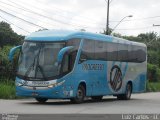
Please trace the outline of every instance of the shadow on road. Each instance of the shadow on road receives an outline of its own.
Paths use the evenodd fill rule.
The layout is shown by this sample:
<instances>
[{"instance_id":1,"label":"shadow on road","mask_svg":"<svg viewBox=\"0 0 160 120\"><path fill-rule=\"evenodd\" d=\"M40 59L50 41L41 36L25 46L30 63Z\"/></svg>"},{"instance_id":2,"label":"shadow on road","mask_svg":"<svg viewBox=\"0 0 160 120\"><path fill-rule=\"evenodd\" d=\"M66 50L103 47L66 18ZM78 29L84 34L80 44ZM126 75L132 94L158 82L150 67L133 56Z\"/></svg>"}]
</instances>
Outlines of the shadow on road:
<instances>
[{"instance_id":1,"label":"shadow on road","mask_svg":"<svg viewBox=\"0 0 160 120\"><path fill-rule=\"evenodd\" d=\"M32 99L30 103L28 99L27 103L26 101L24 101L19 104L37 105L77 105L71 102L69 101L71 100L52 100L54 101L50 100L48 102L44 103L39 103L35 100L34 102ZM133 103L133 101L137 102L137 100L140 101L144 101L142 99L138 99L124 100L118 100L115 98L105 98L99 101L95 101L90 99L86 99L82 104L86 104L99 103L97 104L102 103L117 102L127 102L132 101Z\"/></svg>"}]
</instances>

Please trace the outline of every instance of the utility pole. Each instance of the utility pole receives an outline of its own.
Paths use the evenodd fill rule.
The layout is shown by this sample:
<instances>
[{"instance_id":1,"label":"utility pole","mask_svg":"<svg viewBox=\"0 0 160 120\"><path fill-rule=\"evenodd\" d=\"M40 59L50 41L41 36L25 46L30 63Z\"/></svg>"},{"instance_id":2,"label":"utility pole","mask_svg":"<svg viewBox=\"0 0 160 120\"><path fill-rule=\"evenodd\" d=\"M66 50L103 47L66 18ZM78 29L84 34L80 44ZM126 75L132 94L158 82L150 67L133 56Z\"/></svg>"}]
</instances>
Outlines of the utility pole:
<instances>
[{"instance_id":1,"label":"utility pole","mask_svg":"<svg viewBox=\"0 0 160 120\"><path fill-rule=\"evenodd\" d=\"M110 0L105 0L107 3L107 14L106 27L106 35L109 35L109 10Z\"/></svg>"}]
</instances>

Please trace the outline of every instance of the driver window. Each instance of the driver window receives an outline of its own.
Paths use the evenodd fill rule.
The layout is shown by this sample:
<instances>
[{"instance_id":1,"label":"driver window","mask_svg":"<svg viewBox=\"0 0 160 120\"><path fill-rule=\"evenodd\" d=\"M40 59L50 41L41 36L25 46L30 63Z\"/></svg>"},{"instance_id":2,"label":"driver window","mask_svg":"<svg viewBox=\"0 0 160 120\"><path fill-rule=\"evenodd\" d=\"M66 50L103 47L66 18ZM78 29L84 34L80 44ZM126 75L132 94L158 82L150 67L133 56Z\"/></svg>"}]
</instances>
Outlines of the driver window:
<instances>
[{"instance_id":1,"label":"driver window","mask_svg":"<svg viewBox=\"0 0 160 120\"><path fill-rule=\"evenodd\" d=\"M67 73L71 71L72 71L72 70L74 66L77 54L78 49L80 44L80 39L70 39L72 40L68 40L66 44L66 46L74 46L74 49L71 51L70 51L64 55L63 61L62 64L62 73Z\"/></svg>"}]
</instances>

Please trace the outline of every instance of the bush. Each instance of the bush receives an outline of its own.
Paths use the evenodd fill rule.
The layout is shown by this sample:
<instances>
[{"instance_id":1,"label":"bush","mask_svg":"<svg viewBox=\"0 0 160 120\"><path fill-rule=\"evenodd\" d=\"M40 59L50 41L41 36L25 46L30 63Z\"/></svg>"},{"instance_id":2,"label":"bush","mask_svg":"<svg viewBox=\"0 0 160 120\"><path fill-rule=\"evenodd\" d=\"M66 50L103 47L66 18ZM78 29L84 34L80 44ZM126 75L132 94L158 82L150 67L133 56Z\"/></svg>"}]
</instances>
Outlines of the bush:
<instances>
[{"instance_id":1,"label":"bush","mask_svg":"<svg viewBox=\"0 0 160 120\"><path fill-rule=\"evenodd\" d=\"M17 98L15 92L15 85L14 81L6 79L1 80L3 79L1 77L0 84L0 99L16 99Z\"/></svg>"},{"instance_id":2,"label":"bush","mask_svg":"<svg viewBox=\"0 0 160 120\"><path fill-rule=\"evenodd\" d=\"M8 58L8 56L10 49L14 46L4 46L4 47L0 49L0 77L6 78L9 79L14 79L15 78L16 64L17 66L16 61L18 60L14 60L14 63L11 63ZM14 59L18 58L17 57L15 57L19 55L17 54L16 54Z\"/></svg>"},{"instance_id":3,"label":"bush","mask_svg":"<svg viewBox=\"0 0 160 120\"><path fill-rule=\"evenodd\" d=\"M147 86L146 91L149 92L159 92L160 90L160 82L147 82Z\"/></svg>"},{"instance_id":4,"label":"bush","mask_svg":"<svg viewBox=\"0 0 160 120\"><path fill-rule=\"evenodd\" d=\"M150 82L156 82L160 81L160 68L158 66L151 64L148 63L147 66L147 75Z\"/></svg>"}]
</instances>

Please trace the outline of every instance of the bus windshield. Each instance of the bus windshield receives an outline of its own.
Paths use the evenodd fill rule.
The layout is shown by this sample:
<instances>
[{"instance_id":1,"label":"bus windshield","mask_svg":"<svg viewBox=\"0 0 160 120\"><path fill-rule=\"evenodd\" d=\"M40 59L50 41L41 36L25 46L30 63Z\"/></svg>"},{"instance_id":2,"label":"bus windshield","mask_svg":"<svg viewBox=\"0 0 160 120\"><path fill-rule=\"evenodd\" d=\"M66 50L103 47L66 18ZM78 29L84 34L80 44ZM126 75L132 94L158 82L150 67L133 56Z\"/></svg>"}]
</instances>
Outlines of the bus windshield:
<instances>
[{"instance_id":1,"label":"bus windshield","mask_svg":"<svg viewBox=\"0 0 160 120\"><path fill-rule=\"evenodd\" d=\"M26 79L33 80L41 80L41 79L45 80L45 79L54 77L59 75L60 73L60 71L58 69L57 60L57 56L60 50L61 49L65 46L65 42L56 42L52 43L38 42L24 42L21 53L19 59L19 61L17 75L22 77Z\"/></svg>"}]
</instances>

